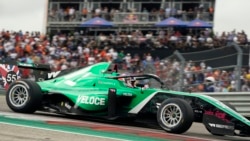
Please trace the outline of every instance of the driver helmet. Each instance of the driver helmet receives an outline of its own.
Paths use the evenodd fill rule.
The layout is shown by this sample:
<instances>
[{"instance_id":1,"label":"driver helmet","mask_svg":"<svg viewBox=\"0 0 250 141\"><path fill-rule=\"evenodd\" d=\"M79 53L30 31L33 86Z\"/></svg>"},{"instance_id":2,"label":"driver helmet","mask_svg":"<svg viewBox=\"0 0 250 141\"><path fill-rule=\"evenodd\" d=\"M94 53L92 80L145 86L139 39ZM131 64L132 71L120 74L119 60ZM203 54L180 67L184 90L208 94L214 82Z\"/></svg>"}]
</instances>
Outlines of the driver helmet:
<instances>
[{"instance_id":1,"label":"driver helmet","mask_svg":"<svg viewBox=\"0 0 250 141\"><path fill-rule=\"evenodd\" d=\"M136 85L136 81L132 76L129 81L129 82L131 86L131 87L135 87Z\"/></svg>"}]
</instances>

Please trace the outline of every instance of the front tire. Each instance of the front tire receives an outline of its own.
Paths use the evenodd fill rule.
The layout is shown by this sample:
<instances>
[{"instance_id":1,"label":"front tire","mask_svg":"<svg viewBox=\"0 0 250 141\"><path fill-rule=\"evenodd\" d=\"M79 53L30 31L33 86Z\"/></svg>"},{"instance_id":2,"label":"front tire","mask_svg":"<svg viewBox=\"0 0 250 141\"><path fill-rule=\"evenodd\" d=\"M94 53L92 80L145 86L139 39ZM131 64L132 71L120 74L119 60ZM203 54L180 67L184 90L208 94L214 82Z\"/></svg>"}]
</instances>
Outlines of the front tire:
<instances>
[{"instance_id":1,"label":"front tire","mask_svg":"<svg viewBox=\"0 0 250 141\"><path fill-rule=\"evenodd\" d=\"M158 110L157 115L157 120L159 125L166 131L172 133L176 133L178 134L186 132L191 126L193 122L194 118L194 114L191 106L184 100L177 98L171 98L162 102L161 105Z\"/></svg>"},{"instance_id":2,"label":"front tire","mask_svg":"<svg viewBox=\"0 0 250 141\"><path fill-rule=\"evenodd\" d=\"M17 80L17 81L12 83L7 91L6 96L6 102L10 109L16 112L25 113L33 113L38 109L41 104L42 96L41 88L40 87L36 82L29 80Z\"/></svg>"}]
</instances>

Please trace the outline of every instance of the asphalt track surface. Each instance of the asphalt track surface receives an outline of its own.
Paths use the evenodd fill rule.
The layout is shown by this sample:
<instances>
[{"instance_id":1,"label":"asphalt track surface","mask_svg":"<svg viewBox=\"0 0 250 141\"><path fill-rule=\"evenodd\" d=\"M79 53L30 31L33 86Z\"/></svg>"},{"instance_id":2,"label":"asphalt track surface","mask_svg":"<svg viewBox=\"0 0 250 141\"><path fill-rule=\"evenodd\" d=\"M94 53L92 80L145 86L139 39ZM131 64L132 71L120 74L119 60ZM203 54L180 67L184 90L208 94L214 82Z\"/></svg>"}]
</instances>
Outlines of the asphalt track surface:
<instances>
[{"instance_id":1,"label":"asphalt track surface","mask_svg":"<svg viewBox=\"0 0 250 141\"><path fill-rule=\"evenodd\" d=\"M116 123L90 119L82 119L40 112L37 112L33 114L21 114L12 112L8 107L5 101L5 96L0 94L0 141L116 141L120 140L149 141L157 141L161 140L174 141L237 141L249 141L250 137L221 136L216 136L212 135L206 130L202 124L198 123L193 123L192 127L185 133L180 135L172 134L167 133L161 129L157 126L149 126L142 124L133 122L124 124L125 123Z\"/></svg>"}]
</instances>

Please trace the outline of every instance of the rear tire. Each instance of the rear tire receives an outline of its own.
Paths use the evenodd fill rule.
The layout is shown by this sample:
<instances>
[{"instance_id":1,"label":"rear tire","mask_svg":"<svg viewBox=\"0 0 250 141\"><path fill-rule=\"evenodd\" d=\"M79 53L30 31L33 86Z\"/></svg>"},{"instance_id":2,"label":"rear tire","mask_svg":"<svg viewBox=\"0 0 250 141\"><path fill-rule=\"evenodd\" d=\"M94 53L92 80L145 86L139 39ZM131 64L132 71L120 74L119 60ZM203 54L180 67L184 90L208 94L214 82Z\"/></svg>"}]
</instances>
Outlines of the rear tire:
<instances>
[{"instance_id":1,"label":"rear tire","mask_svg":"<svg viewBox=\"0 0 250 141\"><path fill-rule=\"evenodd\" d=\"M178 134L186 132L191 126L193 122L194 118L194 115L192 107L186 101L182 99L176 98L171 98L162 102L158 110L157 115L157 120L159 125L166 131L172 133L178 133Z\"/></svg>"},{"instance_id":2,"label":"rear tire","mask_svg":"<svg viewBox=\"0 0 250 141\"><path fill-rule=\"evenodd\" d=\"M9 108L16 112L25 113L33 113L41 106L42 94L40 86L35 82L34 81L21 79L22 80L16 80L18 81L12 83L9 87L6 94L6 101Z\"/></svg>"}]
</instances>

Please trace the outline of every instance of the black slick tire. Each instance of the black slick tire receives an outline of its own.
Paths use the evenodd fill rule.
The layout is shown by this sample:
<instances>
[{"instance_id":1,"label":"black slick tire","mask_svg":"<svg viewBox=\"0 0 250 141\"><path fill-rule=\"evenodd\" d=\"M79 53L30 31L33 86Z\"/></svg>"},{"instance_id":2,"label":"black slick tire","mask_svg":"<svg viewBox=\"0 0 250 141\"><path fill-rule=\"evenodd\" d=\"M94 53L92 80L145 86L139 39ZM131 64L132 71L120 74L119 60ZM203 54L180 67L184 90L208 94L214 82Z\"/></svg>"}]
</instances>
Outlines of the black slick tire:
<instances>
[{"instance_id":1,"label":"black slick tire","mask_svg":"<svg viewBox=\"0 0 250 141\"><path fill-rule=\"evenodd\" d=\"M11 110L21 113L33 113L41 106L42 94L40 86L35 82L30 80L21 79L14 82L10 85L6 93L6 100L7 104Z\"/></svg>"}]
</instances>

